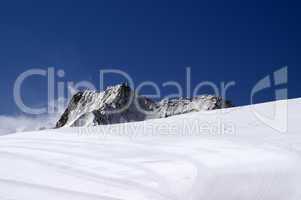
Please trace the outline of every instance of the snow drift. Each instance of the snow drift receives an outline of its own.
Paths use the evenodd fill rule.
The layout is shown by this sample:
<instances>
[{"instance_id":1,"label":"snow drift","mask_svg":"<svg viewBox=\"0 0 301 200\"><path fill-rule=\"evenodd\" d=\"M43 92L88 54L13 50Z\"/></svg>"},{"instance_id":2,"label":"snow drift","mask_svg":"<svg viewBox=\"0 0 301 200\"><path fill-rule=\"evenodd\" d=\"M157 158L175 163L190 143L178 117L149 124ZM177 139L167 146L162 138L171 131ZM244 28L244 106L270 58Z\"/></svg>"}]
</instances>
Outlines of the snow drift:
<instances>
[{"instance_id":1,"label":"snow drift","mask_svg":"<svg viewBox=\"0 0 301 200\"><path fill-rule=\"evenodd\" d=\"M301 138L300 117L301 99L288 100L288 129L286 133L280 133L258 120L253 113L254 109L268 115L273 111L274 102L264 104L203 112L196 112L164 118L137 122L116 124L103 126L63 128L36 132L18 133L0 137L0 199L8 199L21 200L27 199L62 200L94 200L98 199L113 200L198 200L202 199L211 200L301 200L301 194L300 188L301 182ZM214 127L211 131L211 126L223 129L231 128L232 131L219 132Z\"/></svg>"}]
</instances>

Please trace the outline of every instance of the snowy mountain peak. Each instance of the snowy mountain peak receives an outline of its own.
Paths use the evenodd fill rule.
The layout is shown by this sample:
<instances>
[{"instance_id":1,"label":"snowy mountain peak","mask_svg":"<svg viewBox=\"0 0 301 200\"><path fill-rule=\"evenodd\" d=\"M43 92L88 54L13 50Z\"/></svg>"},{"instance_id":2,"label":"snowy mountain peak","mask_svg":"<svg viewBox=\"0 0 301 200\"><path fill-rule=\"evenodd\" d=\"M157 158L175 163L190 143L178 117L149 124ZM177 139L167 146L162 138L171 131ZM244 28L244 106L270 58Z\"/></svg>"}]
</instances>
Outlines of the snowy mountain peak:
<instances>
[{"instance_id":1,"label":"snowy mountain peak","mask_svg":"<svg viewBox=\"0 0 301 200\"><path fill-rule=\"evenodd\" d=\"M197 111L202 111L218 109L232 106L230 102L223 99L224 98L210 95L205 95L189 98L166 99L158 102L155 102L145 97L137 95L130 87L125 84L119 84L119 85L108 87L105 91L101 92L91 91L87 90L76 93L72 98L67 108L57 123L55 127L89 126L120 123L125 122L140 121L157 118L162 118L185 113Z\"/></svg>"}]
</instances>

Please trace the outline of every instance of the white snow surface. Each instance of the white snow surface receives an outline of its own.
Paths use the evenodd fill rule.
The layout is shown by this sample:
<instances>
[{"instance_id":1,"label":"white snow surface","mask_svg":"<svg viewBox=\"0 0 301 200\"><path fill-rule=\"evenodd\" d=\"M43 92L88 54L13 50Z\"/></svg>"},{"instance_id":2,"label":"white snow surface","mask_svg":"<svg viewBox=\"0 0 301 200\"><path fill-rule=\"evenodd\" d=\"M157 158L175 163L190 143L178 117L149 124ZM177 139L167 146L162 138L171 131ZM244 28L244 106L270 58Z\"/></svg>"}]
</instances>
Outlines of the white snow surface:
<instances>
[{"instance_id":1,"label":"white snow surface","mask_svg":"<svg viewBox=\"0 0 301 200\"><path fill-rule=\"evenodd\" d=\"M142 200L146 199L159 200L202 200L301 200L301 134L300 121L301 99L288 100L288 132L280 133L260 121L253 113L254 109L259 110L265 114L272 113L274 102L222 110L190 113L166 118L137 122L93 127L65 128L33 132L17 133L0 137L0 199L11 200L90 200L94 199L115 200Z\"/></svg>"}]
</instances>

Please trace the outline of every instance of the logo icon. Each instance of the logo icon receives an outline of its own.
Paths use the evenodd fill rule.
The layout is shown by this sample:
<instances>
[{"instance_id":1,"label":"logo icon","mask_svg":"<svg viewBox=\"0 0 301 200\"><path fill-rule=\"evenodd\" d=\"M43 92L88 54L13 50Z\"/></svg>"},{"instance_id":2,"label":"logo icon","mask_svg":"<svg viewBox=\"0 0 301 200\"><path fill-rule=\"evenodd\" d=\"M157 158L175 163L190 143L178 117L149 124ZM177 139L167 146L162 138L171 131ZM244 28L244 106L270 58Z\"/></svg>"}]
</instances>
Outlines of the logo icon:
<instances>
[{"instance_id":1,"label":"logo icon","mask_svg":"<svg viewBox=\"0 0 301 200\"><path fill-rule=\"evenodd\" d=\"M275 98L274 107L272 110L272 116L268 117L257 110L258 106L254 107L253 111L256 117L262 122L268 126L284 134L287 130L287 121L288 109L287 105L288 91L287 87L288 79L288 67L286 66L274 72L272 76L268 75L259 81L257 83L253 88L251 92L251 104L253 104L254 95L266 89L275 88Z\"/></svg>"}]
</instances>

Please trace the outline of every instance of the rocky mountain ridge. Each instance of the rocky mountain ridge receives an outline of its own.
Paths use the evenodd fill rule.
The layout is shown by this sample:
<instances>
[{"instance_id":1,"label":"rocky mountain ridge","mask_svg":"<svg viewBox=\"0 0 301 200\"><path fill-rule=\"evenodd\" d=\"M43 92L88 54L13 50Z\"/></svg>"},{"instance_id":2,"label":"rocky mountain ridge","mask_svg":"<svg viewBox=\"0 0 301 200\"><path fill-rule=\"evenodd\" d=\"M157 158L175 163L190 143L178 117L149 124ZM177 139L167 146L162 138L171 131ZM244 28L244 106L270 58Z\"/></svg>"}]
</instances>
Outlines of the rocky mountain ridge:
<instances>
[{"instance_id":1,"label":"rocky mountain ridge","mask_svg":"<svg viewBox=\"0 0 301 200\"><path fill-rule=\"evenodd\" d=\"M169 117L175 115L198 111L204 111L232 107L231 103L223 98L210 95L204 95L191 98L183 98L167 99L157 102L145 97L137 95L135 91L125 84L121 84L115 86L109 87L103 92L90 91L88 90L76 93L72 98L67 108L57 123L55 128L66 127L92 126L99 125L112 124L136 121L141 121L151 119Z\"/></svg>"}]
</instances>

